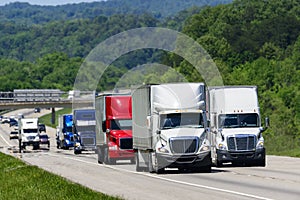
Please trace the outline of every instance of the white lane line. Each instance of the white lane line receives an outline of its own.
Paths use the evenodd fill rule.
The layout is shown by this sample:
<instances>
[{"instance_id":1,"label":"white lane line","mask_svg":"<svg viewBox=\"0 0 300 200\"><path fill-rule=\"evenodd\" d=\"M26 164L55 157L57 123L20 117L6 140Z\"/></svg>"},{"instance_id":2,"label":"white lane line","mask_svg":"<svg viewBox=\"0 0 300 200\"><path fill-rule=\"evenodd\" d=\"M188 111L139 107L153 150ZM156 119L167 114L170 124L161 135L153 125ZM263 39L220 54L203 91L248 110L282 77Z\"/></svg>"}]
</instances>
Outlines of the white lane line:
<instances>
[{"instance_id":1,"label":"white lane line","mask_svg":"<svg viewBox=\"0 0 300 200\"><path fill-rule=\"evenodd\" d=\"M0 134L1 137L8 146L11 146L5 138Z\"/></svg>"},{"instance_id":2,"label":"white lane line","mask_svg":"<svg viewBox=\"0 0 300 200\"><path fill-rule=\"evenodd\" d=\"M274 200L272 199L263 197L249 194L235 191L218 188L214 187L196 184L180 181L170 179L162 177L148 173L137 172L124 169L122 169L110 166L111 165L101 165L108 168L109 168L120 171L142 175L166 181L180 184L185 185L192 186L194 187L207 189L220 192L223 192L236 195L252 198L256 199L265 200ZM64 158L81 162L94 165L101 166L97 163L93 163L91 162L78 159L79 158L64 157Z\"/></svg>"}]
</instances>

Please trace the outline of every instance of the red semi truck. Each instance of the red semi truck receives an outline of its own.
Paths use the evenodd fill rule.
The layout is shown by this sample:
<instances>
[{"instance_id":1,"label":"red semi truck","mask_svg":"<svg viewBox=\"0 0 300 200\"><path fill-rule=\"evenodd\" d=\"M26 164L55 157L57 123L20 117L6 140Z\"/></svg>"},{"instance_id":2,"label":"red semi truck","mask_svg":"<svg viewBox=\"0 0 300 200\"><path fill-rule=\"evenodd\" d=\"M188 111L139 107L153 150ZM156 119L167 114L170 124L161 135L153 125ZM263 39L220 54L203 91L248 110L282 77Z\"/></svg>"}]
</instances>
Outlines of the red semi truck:
<instances>
[{"instance_id":1,"label":"red semi truck","mask_svg":"<svg viewBox=\"0 0 300 200\"><path fill-rule=\"evenodd\" d=\"M96 145L98 157L98 163L112 164L116 164L116 160L130 160L132 164L135 162L134 153L132 145L132 114L131 95L120 95L104 94L97 97L95 102L96 114Z\"/></svg>"}]
</instances>

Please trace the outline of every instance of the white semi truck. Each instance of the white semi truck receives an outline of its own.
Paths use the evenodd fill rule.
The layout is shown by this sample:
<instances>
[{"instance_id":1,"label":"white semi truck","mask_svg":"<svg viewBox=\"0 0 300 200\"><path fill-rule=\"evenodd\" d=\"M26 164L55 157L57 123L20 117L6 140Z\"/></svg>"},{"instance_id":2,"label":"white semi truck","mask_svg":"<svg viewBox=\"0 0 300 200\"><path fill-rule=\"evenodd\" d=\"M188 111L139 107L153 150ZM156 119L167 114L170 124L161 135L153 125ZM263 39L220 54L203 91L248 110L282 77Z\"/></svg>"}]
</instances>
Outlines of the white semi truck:
<instances>
[{"instance_id":1,"label":"white semi truck","mask_svg":"<svg viewBox=\"0 0 300 200\"><path fill-rule=\"evenodd\" d=\"M145 85L132 90L133 147L135 151L136 163L136 170L139 171L145 170L151 172L161 173L167 168L177 168L180 170L189 170L211 172L211 158L209 136L209 132L207 126L205 99L206 93L204 83L177 83L175 84Z\"/></svg>"},{"instance_id":2,"label":"white semi truck","mask_svg":"<svg viewBox=\"0 0 300 200\"><path fill-rule=\"evenodd\" d=\"M218 167L223 165L223 163L231 163L235 165L248 165L265 166L266 163L265 158L265 154L264 139L261 133L267 128L263 128L261 124L261 118L257 94L257 86L222 86L218 87L208 87L209 99L209 109L212 144L212 163ZM268 127L268 118L265 119L266 127Z\"/></svg>"},{"instance_id":3,"label":"white semi truck","mask_svg":"<svg viewBox=\"0 0 300 200\"><path fill-rule=\"evenodd\" d=\"M26 148L26 146L32 145L34 150L39 149L40 145L40 141L39 134L40 136L39 128L38 123L39 125L38 118L22 118L20 119L19 120L19 133L21 137L21 143L22 149L24 149Z\"/></svg>"}]
</instances>

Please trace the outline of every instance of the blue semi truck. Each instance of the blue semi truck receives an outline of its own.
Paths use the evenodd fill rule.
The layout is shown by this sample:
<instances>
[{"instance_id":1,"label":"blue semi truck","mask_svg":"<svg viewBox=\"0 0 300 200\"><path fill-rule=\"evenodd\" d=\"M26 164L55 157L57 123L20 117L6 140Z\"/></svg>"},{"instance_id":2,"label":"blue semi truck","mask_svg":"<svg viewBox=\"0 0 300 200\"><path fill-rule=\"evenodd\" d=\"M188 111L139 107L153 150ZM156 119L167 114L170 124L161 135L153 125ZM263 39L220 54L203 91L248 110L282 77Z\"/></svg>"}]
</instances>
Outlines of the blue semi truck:
<instances>
[{"instance_id":1,"label":"blue semi truck","mask_svg":"<svg viewBox=\"0 0 300 200\"><path fill-rule=\"evenodd\" d=\"M69 149L70 147L74 147L75 143L75 141L73 131L73 115L71 114L66 114L64 115L60 115L59 117L57 131L56 135L57 147L59 149Z\"/></svg>"}]
</instances>

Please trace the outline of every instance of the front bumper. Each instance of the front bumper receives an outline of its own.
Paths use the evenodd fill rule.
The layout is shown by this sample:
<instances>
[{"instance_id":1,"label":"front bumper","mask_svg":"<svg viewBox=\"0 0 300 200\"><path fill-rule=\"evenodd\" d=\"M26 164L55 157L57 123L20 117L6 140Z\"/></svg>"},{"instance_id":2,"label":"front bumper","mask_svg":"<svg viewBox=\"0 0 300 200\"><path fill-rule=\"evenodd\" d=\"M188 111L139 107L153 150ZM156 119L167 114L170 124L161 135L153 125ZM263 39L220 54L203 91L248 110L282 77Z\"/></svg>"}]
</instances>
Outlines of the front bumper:
<instances>
[{"instance_id":1,"label":"front bumper","mask_svg":"<svg viewBox=\"0 0 300 200\"><path fill-rule=\"evenodd\" d=\"M79 151L96 151L97 147L96 149L96 145L91 145L93 146L89 145L90 146L84 145L86 146L79 144L81 145L76 145L75 143L74 150Z\"/></svg>"},{"instance_id":2,"label":"front bumper","mask_svg":"<svg viewBox=\"0 0 300 200\"><path fill-rule=\"evenodd\" d=\"M212 165L211 159L211 155L210 151L207 151L199 154L179 155L170 155L157 153L157 163L158 161L160 167L177 168L191 168L204 167L208 167Z\"/></svg>"},{"instance_id":3,"label":"front bumper","mask_svg":"<svg viewBox=\"0 0 300 200\"><path fill-rule=\"evenodd\" d=\"M109 150L109 154L110 158L119 159L130 159L135 157L134 150Z\"/></svg>"},{"instance_id":4,"label":"front bumper","mask_svg":"<svg viewBox=\"0 0 300 200\"><path fill-rule=\"evenodd\" d=\"M256 162L265 160L265 148L264 148L253 151L245 151L241 152L233 151L235 152L230 152L226 150L217 150L217 157L218 161L222 163L231 162L241 162L254 163Z\"/></svg>"}]
</instances>

